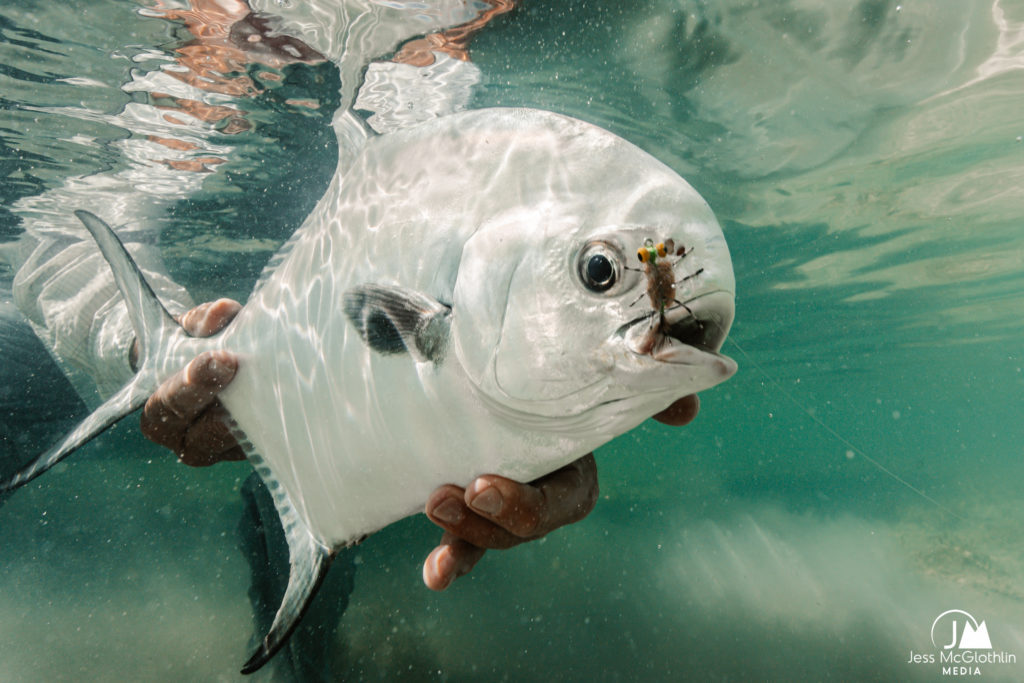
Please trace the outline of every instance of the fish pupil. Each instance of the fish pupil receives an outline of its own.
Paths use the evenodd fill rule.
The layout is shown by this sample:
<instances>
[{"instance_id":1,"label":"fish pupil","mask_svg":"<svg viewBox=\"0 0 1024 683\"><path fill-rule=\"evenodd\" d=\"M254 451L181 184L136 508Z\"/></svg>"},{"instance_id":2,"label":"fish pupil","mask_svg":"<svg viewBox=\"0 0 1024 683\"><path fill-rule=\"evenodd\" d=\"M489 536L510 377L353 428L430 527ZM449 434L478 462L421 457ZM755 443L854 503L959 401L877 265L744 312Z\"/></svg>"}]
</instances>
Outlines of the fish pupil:
<instances>
[{"instance_id":1,"label":"fish pupil","mask_svg":"<svg viewBox=\"0 0 1024 683\"><path fill-rule=\"evenodd\" d=\"M614 266L606 256L599 254L595 254L588 260L586 268L587 280L592 289L599 291L605 291L614 284L615 276Z\"/></svg>"}]
</instances>

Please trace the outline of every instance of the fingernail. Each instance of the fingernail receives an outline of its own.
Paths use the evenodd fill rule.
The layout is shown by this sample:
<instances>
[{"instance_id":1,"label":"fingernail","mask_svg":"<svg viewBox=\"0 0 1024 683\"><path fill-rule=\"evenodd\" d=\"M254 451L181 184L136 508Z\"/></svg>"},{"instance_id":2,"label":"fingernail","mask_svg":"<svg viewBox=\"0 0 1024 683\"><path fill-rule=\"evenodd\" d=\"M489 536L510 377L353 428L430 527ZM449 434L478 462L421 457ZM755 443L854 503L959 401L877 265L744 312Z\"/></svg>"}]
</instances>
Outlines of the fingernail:
<instances>
[{"instance_id":1,"label":"fingernail","mask_svg":"<svg viewBox=\"0 0 1024 683\"><path fill-rule=\"evenodd\" d=\"M463 508L460 502L452 498L448 498L437 506L432 510L432 516L445 523L453 526L459 524L464 518Z\"/></svg>"},{"instance_id":2,"label":"fingernail","mask_svg":"<svg viewBox=\"0 0 1024 683\"><path fill-rule=\"evenodd\" d=\"M503 499L500 492L494 486L489 486L469 500L469 505L473 508L491 517L497 516L501 511L503 504Z\"/></svg>"},{"instance_id":3,"label":"fingernail","mask_svg":"<svg viewBox=\"0 0 1024 683\"><path fill-rule=\"evenodd\" d=\"M214 355L209 359L206 369L210 379L213 383L224 384L232 379L235 369L231 364L221 359Z\"/></svg>"},{"instance_id":4,"label":"fingernail","mask_svg":"<svg viewBox=\"0 0 1024 683\"><path fill-rule=\"evenodd\" d=\"M184 380L186 384L194 384L193 375L202 359L197 357L189 361L184 370Z\"/></svg>"},{"instance_id":5,"label":"fingernail","mask_svg":"<svg viewBox=\"0 0 1024 683\"><path fill-rule=\"evenodd\" d=\"M454 578L455 568L455 559L449 546L443 549L438 556L436 566L439 576L443 578L446 586Z\"/></svg>"},{"instance_id":6,"label":"fingernail","mask_svg":"<svg viewBox=\"0 0 1024 683\"><path fill-rule=\"evenodd\" d=\"M423 567L423 582L433 590L445 590L450 584L454 577L455 561L449 548L447 546L437 550L429 556Z\"/></svg>"}]
</instances>

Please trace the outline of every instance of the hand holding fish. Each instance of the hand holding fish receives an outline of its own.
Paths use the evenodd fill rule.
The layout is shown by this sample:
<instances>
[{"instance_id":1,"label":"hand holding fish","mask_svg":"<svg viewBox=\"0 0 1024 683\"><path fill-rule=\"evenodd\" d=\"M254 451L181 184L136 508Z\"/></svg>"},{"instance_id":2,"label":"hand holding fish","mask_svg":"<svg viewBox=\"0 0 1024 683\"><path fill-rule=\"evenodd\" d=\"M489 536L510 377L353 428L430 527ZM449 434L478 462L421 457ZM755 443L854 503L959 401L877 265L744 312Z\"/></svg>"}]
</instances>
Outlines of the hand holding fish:
<instances>
[{"instance_id":1,"label":"hand holding fish","mask_svg":"<svg viewBox=\"0 0 1024 683\"><path fill-rule=\"evenodd\" d=\"M469 572L488 549L504 549L539 538L560 527L583 519L594 507L598 494L597 470L593 455L589 454L564 467L529 484L523 484L495 475L485 475L476 479L465 489L452 485L440 486L428 500L425 510L428 517L445 531L439 545L430 553L423 567L423 582L433 590L444 590L457 578Z\"/></svg>"},{"instance_id":2,"label":"hand holding fish","mask_svg":"<svg viewBox=\"0 0 1024 683\"><path fill-rule=\"evenodd\" d=\"M591 453L563 468L526 485L494 474L477 478L465 489L450 484L437 489L427 502L425 512L430 519L446 531L423 565L424 584L434 590L444 590L457 578L469 572L488 549L505 549L543 536L560 527L582 520L594 507L598 494L597 467ZM209 466L218 462L244 460L245 455L221 420L226 411L217 399L217 393L231 381L237 369L237 361L230 353L208 351L200 355L161 385L144 406L141 422L143 433L149 439L174 451L183 463L192 466ZM180 323L191 336L210 336L225 328L242 307L237 301L222 299L195 307L181 316ZM695 394L678 400L653 418L666 424L681 426L695 418L699 405Z\"/></svg>"},{"instance_id":3,"label":"hand holding fish","mask_svg":"<svg viewBox=\"0 0 1024 683\"><path fill-rule=\"evenodd\" d=\"M591 454L528 485L494 475L479 477L466 490L450 485L440 487L427 502L426 513L446 531L439 546L429 555L424 567L424 581L431 589L440 590L471 570L487 549L506 548L537 538L586 516L595 505L598 491L596 465ZM141 423L144 436L173 451L185 465L206 467L225 460L245 460L245 455L222 421L225 411L216 394L230 382L237 369L237 361L230 353L209 351L201 354L160 386L144 406ZM238 302L224 299L199 305L180 317L181 326L192 336L210 336L222 330L242 308Z\"/></svg>"},{"instance_id":4,"label":"hand holding fish","mask_svg":"<svg viewBox=\"0 0 1024 683\"><path fill-rule=\"evenodd\" d=\"M231 354L221 351L207 351L194 358L187 366L160 385L146 403L141 417L141 431L147 438L172 450L183 463L192 466L208 466L224 460L245 460L245 455L223 421L226 411L217 398L217 393L231 381L237 369L237 361ZM179 322L189 335L200 337L210 336L222 330L235 316L242 307L237 301L221 299L195 307L181 316Z\"/></svg>"},{"instance_id":5,"label":"hand holding fish","mask_svg":"<svg viewBox=\"0 0 1024 683\"><path fill-rule=\"evenodd\" d=\"M597 469L593 454L589 454L536 481L524 484L496 475L482 475L464 489L453 485L439 487L428 500L425 511L428 517L445 531L439 545L430 553L423 567L423 582L433 590L444 590L457 578L469 572L488 549L505 549L527 541L539 539L555 529L581 520L591 512L598 498ZM697 395L689 395L678 400L653 418L674 427L685 425L696 417L699 407Z\"/></svg>"}]
</instances>

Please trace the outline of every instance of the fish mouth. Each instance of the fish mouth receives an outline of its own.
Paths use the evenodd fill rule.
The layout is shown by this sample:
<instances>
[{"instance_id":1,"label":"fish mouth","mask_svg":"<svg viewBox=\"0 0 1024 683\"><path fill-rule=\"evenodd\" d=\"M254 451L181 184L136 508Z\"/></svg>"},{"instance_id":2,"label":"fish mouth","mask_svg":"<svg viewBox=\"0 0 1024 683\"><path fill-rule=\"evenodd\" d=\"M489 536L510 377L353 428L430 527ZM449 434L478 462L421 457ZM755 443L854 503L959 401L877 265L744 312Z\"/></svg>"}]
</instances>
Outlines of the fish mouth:
<instances>
[{"instance_id":1,"label":"fish mouth","mask_svg":"<svg viewBox=\"0 0 1024 683\"><path fill-rule=\"evenodd\" d=\"M666 307L663 312L652 311L625 324L619 330L628 348L637 355L648 356L660 362L691 365L707 363L710 356L722 360L732 361L719 354L732 323L734 315L733 295L724 291L715 291Z\"/></svg>"}]
</instances>

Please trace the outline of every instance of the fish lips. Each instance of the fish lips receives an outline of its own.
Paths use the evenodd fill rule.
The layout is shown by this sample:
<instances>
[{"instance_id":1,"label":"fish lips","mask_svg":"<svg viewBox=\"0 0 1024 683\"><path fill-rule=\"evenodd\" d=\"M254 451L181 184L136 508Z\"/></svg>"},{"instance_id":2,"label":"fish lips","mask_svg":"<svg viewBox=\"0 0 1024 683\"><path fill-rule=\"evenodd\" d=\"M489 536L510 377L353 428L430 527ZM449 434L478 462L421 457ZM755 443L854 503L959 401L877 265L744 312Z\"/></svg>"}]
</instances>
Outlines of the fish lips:
<instances>
[{"instance_id":1,"label":"fish lips","mask_svg":"<svg viewBox=\"0 0 1024 683\"><path fill-rule=\"evenodd\" d=\"M635 355L650 358L657 362L671 365L708 366L715 369L720 381L729 377L738 370L735 361L719 353L733 321L734 313L733 294L720 290L693 297L684 303L676 303L666 308L662 316L656 310L624 324L618 331L628 349Z\"/></svg>"}]
</instances>

